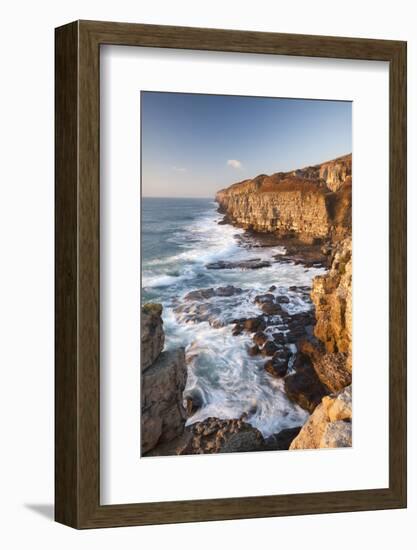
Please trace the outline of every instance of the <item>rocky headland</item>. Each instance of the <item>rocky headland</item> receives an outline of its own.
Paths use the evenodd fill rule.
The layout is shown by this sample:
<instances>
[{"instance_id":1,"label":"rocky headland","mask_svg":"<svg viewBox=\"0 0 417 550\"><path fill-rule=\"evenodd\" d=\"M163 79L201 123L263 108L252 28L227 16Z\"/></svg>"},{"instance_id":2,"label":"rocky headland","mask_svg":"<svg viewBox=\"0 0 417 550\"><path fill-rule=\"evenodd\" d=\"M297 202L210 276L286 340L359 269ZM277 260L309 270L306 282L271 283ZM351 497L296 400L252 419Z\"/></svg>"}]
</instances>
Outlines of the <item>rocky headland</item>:
<instances>
[{"instance_id":1,"label":"rocky headland","mask_svg":"<svg viewBox=\"0 0 417 550\"><path fill-rule=\"evenodd\" d=\"M350 154L329 162L289 172L279 172L272 175L262 175L236 183L225 189L219 191L216 196L220 211L226 215L222 223L231 223L256 232L265 232L286 238L295 237L304 242L311 243L318 243L330 240L337 240L350 234L351 222L351 178L352 158Z\"/></svg>"},{"instance_id":2,"label":"rocky headland","mask_svg":"<svg viewBox=\"0 0 417 550\"><path fill-rule=\"evenodd\" d=\"M234 337L249 336L252 342L246 349L247 356L263 368L267 376L279 381L288 399L306 412L306 423L282 429L266 438L251 423L252 410L245 411L239 418L227 419L212 417L192 423L193 416L202 406L202 395L185 391L188 370L199 350L191 343L185 356L183 348L163 352L165 339L160 304L148 304L142 307L142 455L196 454L351 446L352 406L351 288L352 284L351 195L352 157L348 155L337 159L291 172L260 176L237 183L217 193L216 200L224 217L220 223L242 227L247 231L239 237L242 247L248 250L248 258L216 261L205 265L208 270L249 270L268 269L276 262L327 269L324 274L313 279L312 286L280 286L279 281L271 280L271 287L264 293L253 295L247 290L230 285L193 290L178 300L173 313L184 323L207 323L214 328L231 326ZM236 319L228 313L243 297L250 301L256 314ZM285 251L268 261L256 256L256 250L279 245ZM300 301L309 307L301 311L291 307Z\"/></svg>"}]
</instances>

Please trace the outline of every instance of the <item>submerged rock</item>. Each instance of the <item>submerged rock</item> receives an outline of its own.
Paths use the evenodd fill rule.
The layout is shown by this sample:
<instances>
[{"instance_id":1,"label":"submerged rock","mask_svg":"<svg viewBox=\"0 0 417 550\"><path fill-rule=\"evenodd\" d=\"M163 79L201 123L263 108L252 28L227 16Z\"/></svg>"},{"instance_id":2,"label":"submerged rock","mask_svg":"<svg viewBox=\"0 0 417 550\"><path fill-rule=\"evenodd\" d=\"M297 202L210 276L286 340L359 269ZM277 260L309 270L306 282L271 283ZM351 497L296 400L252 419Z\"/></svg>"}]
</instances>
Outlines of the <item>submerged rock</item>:
<instances>
[{"instance_id":1,"label":"submerged rock","mask_svg":"<svg viewBox=\"0 0 417 550\"><path fill-rule=\"evenodd\" d=\"M188 293L184 296L184 300L189 301L204 301L212 298L213 297L230 297L230 296L242 294L243 290L241 288L235 287L232 285L228 285L224 287L200 289L192 291Z\"/></svg>"},{"instance_id":2,"label":"submerged rock","mask_svg":"<svg viewBox=\"0 0 417 550\"><path fill-rule=\"evenodd\" d=\"M213 300L213 298L232 298L233 302L233 296L238 296L244 292L241 288L230 285L224 287L212 288L208 288L191 291L184 296L183 302L175 307L174 311L178 319L186 323L191 322L195 323L208 322L212 327L217 328L224 326L231 321L224 316L224 302L217 300ZM233 307L233 303L228 303L226 307Z\"/></svg>"},{"instance_id":3,"label":"submerged rock","mask_svg":"<svg viewBox=\"0 0 417 550\"><path fill-rule=\"evenodd\" d=\"M219 261L211 263L206 265L207 269L215 270L228 269L257 269L269 267L272 265L269 261L265 261L258 258L239 261Z\"/></svg>"}]
</instances>

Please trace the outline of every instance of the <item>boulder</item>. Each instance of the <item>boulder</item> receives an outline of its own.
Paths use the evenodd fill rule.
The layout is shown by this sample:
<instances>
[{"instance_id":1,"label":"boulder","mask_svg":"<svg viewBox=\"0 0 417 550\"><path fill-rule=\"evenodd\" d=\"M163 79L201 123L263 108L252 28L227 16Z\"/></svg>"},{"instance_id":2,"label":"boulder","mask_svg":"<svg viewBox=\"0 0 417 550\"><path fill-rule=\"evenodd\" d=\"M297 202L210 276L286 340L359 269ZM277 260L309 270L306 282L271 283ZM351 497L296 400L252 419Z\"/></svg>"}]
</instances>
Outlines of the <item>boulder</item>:
<instances>
[{"instance_id":1,"label":"boulder","mask_svg":"<svg viewBox=\"0 0 417 550\"><path fill-rule=\"evenodd\" d=\"M276 303L270 302L265 302L260 304L260 308L266 316L267 315L279 315L282 313L282 309L280 305Z\"/></svg>"},{"instance_id":2,"label":"boulder","mask_svg":"<svg viewBox=\"0 0 417 550\"><path fill-rule=\"evenodd\" d=\"M268 337L264 332L260 331L259 331L254 334L253 339L254 343L258 346L261 347L268 341Z\"/></svg>"},{"instance_id":3,"label":"boulder","mask_svg":"<svg viewBox=\"0 0 417 550\"><path fill-rule=\"evenodd\" d=\"M273 303L275 299L274 295L270 293L266 293L268 294L264 294L255 296L254 301L256 304Z\"/></svg>"},{"instance_id":4,"label":"boulder","mask_svg":"<svg viewBox=\"0 0 417 550\"><path fill-rule=\"evenodd\" d=\"M287 373L288 367L288 363L290 356L290 354L286 348L280 347L274 354L271 360L267 361L264 366L265 369L268 373L277 378L283 378Z\"/></svg>"},{"instance_id":5,"label":"boulder","mask_svg":"<svg viewBox=\"0 0 417 550\"><path fill-rule=\"evenodd\" d=\"M272 341L267 341L264 345L261 351L262 355L265 356L270 356L272 357L279 349L279 347Z\"/></svg>"},{"instance_id":6,"label":"boulder","mask_svg":"<svg viewBox=\"0 0 417 550\"><path fill-rule=\"evenodd\" d=\"M300 346L300 350L310 358L314 369L318 377L324 386L332 393L340 391L345 387L351 384L352 379L351 366L350 362L351 356L347 353L342 353L338 352L334 353L325 351L320 343L303 341Z\"/></svg>"},{"instance_id":7,"label":"boulder","mask_svg":"<svg viewBox=\"0 0 417 550\"><path fill-rule=\"evenodd\" d=\"M204 301L210 299L214 297L230 297L230 296L242 294L243 290L241 288L235 287L232 285L228 285L224 287L219 287L215 289L211 288L202 289L191 291L184 296L184 301Z\"/></svg>"},{"instance_id":8,"label":"boulder","mask_svg":"<svg viewBox=\"0 0 417 550\"><path fill-rule=\"evenodd\" d=\"M244 319L240 319L235 321L235 326L233 330L233 335L237 335L242 333L244 331L251 332L262 332L266 328L266 324L262 316L257 317Z\"/></svg>"},{"instance_id":9,"label":"boulder","mask_svg":"<svg viewBox=\"0 0 417 550\"><path fill-rule=\"evenodd\" d=\"M211 270L234 269L258 269L267 267L271 267L272 264L270 262L261 260L258 258L254 258L246 260L238 261L219 261L207 264L206 268Z\"/></svg>"},{"instance_id":10,"label":"boulder","mask_svg":"<svg viewBox=\"0 0 417 550\"><path fill-rule=\"evenodd\" d=\"M265 440L265 444L266 450L289 450L291 443L299 433L302 427L298 425L298 427L284 429L277 433L272 435Z\"/></svg>"},{"instance_id":11,"label":"boulder","mask_svg":"<svg viewBox=\"0 0 417 550\"><path fill-rule=\"evenodd\" d=\"M299 434L291 443L290 449L306 449L344 447L350 447L352 444L352 387L348 386L339 393L324 397L320 405L316 408L302 428Z\"/></svg>"},{"instance_id":12,"label":"boulder","mask_svg":"<svg viewBox=\"0 0 417 550\"><path fill-rule=\"evenodd\" d=\"M328 392L319 379L316 374L309 358L305 355L301 353L297 353L293 366L296 372L285 377L284 385L287 396L293 401L303 408L311 413L317 406Z\"/></svg>"},{"instance_id":13,"label":"boulder","mask_svg":"<svg viewBox=\"0 0 417 550\"><path fill-rule=\"evenodd\" d=\"M188 428L190 434L182 449L179 450L179 454L204 454L221 453L246 452L264 450L264 438L260 432L242 419L235 419L225 420L213 417L210 417L205 420L197 423Z\"/></svg>"}]
</instances>

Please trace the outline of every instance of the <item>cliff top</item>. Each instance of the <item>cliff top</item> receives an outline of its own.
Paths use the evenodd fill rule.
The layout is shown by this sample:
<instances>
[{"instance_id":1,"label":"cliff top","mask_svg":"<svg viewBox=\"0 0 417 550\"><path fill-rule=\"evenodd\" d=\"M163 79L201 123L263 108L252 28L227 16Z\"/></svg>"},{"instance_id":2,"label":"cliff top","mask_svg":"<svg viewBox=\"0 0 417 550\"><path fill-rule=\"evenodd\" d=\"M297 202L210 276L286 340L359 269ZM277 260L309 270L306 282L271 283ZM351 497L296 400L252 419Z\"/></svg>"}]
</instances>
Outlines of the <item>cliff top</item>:
<instances>
[{"instance_id":1,"label":"cliff top","mask_svg":"<svg viewBox=\"0 0 417 550\"><path fill-rule=\"evenodd\" d=\"M316 192L320 190L338 191L342 186L351 184L352 162L352 153L313 166L309 166L287 172L279 172L269 175L261 174L252 179L248 179L237 182L224 189L218 191L217 195L232 193L232 194L249 193L254 192L261 193L283 191L299 191Z\"/></svg>"}]
</instances>

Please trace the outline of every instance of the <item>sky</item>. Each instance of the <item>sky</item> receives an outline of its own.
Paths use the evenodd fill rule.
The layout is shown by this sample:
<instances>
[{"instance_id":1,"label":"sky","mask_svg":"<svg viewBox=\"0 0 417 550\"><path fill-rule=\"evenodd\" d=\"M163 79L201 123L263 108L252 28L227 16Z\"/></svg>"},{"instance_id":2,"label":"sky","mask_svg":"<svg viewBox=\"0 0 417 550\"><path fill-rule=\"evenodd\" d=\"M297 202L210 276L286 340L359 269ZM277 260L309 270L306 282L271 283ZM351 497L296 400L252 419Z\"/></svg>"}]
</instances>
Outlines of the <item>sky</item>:
<instances>
[{"instance_id":1,"label":"sky","mask_svg":"<svg viewBox=\"0 0 417 550\"><path fill-rule=\"evenodd\" d=\"M352 102L192 94L155 92L141 92L141 147L142 169L142 197L214 197L216 191L238 181L254 177L259 174L270 174L316 164L352 152Z\"/></svg>"}]
</instances>

